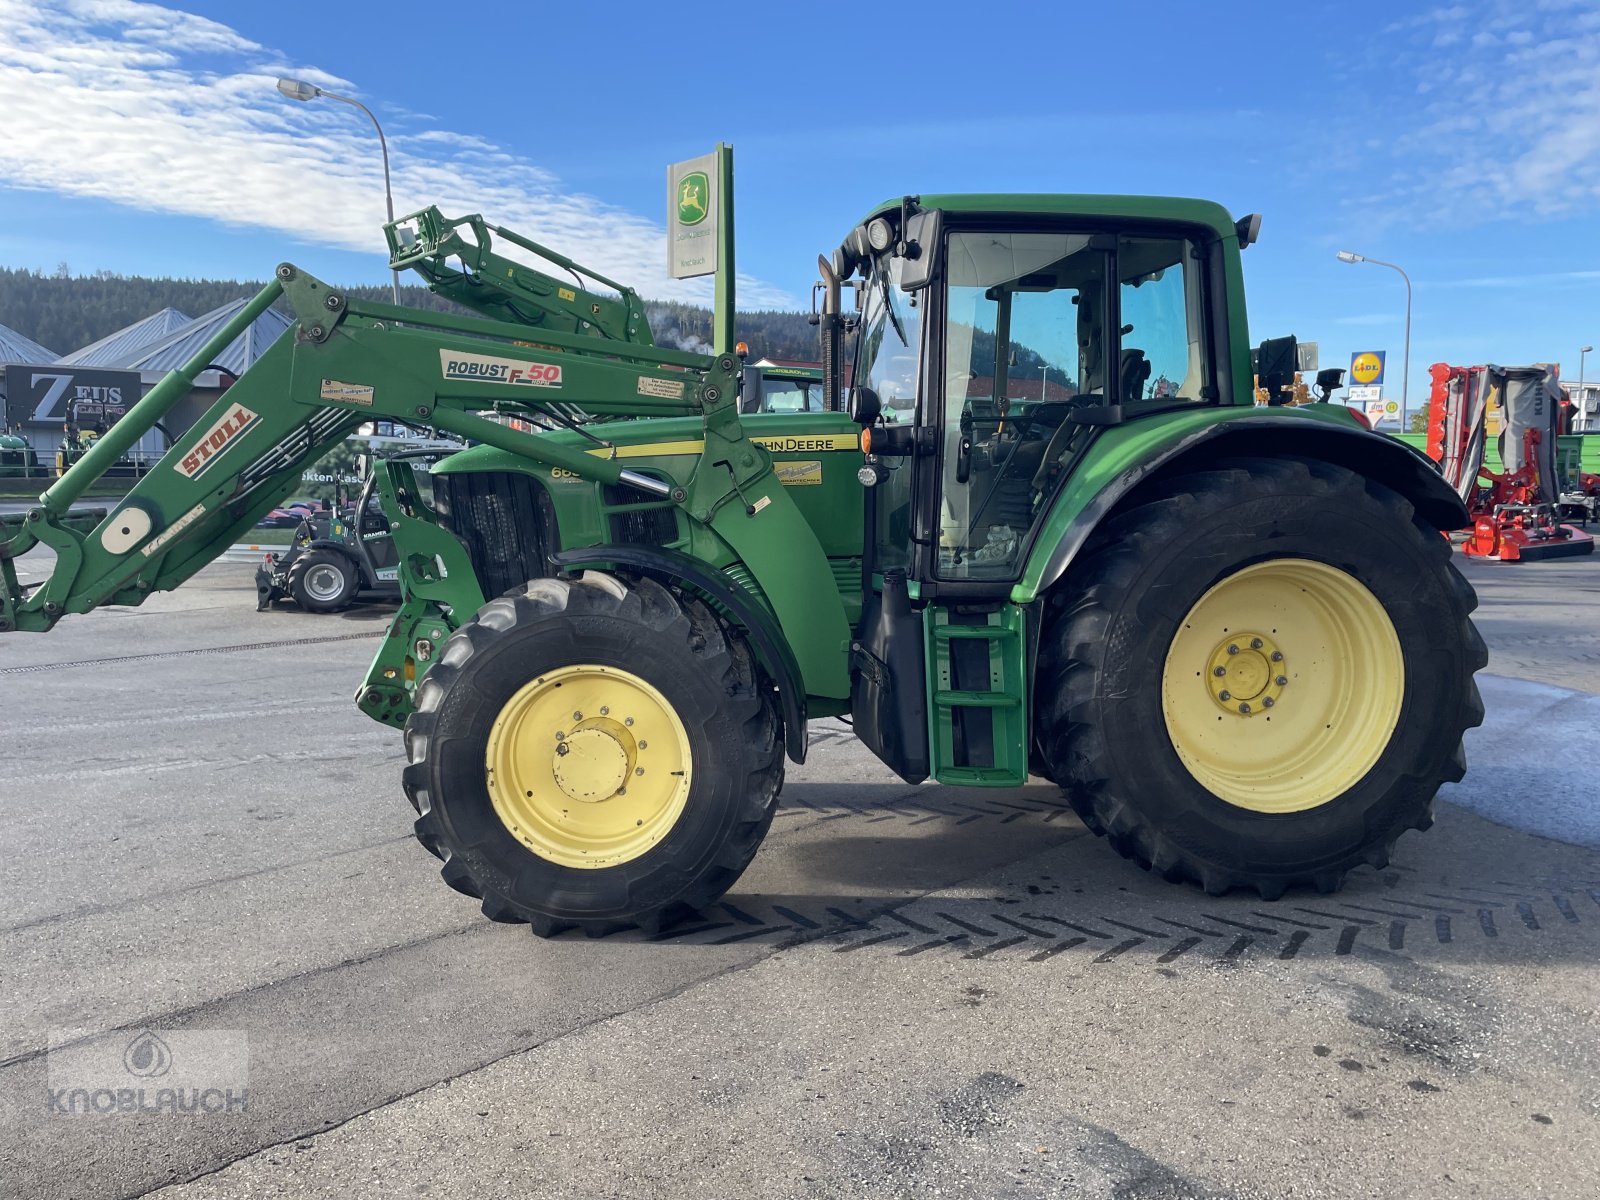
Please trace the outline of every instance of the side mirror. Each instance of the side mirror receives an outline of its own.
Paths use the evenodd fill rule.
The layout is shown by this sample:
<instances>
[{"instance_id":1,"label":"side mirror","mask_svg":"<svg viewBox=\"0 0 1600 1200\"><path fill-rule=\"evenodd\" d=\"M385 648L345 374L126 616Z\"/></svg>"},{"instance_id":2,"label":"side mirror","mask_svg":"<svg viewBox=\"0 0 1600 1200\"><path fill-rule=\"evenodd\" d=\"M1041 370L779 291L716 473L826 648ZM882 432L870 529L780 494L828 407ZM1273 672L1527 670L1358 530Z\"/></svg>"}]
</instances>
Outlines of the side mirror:
<instances>
[{"instance_id":1,"label":"side mirror","mask_svg":"<svg viewBox=\"0 0 1600 1200\"><path fill-rule=\"evenodd\" d=\"M854 389L854 405L853 418L858 425L867 426L875 424L881 414L882 408L881 399L874 389L866 386L860 386Z\"/></svg>"},{"instance_id":2,"label":"side mirror","mask_svg":"<svg viewBox=\"0 0 1600 1200\"><path fill-rule=\"evenodd\" d=\"M943 213L937 209L923 209L909 216L905 223L903 235L904 259L899 287L904 291L911 292L927 288L931 282L934 266L941 240Z\"/></svg>"},{"instance_id":3,"label":"side mirror","mask_svg":"<svg viewBox=\"0 0 1600 1200\"><path fill-rule=\"evenodd\" d=\"M1257 352L1255 364L1259 387L1266 391L1268 405L1282 405L1291 399L1284 392L1293 386L1298 365L1298 341L1293 335L1287 337L1263 340Z\"/></svg>"}]
</instances>

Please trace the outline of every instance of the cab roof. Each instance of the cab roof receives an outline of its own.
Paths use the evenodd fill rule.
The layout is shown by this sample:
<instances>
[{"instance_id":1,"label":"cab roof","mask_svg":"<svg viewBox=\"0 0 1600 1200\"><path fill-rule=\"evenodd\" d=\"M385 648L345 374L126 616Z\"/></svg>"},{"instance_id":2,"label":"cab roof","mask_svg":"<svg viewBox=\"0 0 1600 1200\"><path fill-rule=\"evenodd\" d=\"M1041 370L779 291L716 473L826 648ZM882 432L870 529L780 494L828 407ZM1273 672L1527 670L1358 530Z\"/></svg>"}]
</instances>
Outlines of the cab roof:
<instances>
[{"instance_id":1,"label":"cab roof","mask_svg":"<svg viewBox=\"0 0 1600 1200\"><path fill-rule=\"evenodd\" d=\"M1207 226L1223 236L1235 233L1235 220L1224 207L1212 201L1190 198L1140 195L1015 193L1006 194L964 193L960 194L922 194L917 201L925 209L940 209L953 214L986 213L1125 218L1139 218L1186 223ZM869 212L865 220L900 212L902 200L897 197L884 202Z\"/></svg>"}]
</instances>

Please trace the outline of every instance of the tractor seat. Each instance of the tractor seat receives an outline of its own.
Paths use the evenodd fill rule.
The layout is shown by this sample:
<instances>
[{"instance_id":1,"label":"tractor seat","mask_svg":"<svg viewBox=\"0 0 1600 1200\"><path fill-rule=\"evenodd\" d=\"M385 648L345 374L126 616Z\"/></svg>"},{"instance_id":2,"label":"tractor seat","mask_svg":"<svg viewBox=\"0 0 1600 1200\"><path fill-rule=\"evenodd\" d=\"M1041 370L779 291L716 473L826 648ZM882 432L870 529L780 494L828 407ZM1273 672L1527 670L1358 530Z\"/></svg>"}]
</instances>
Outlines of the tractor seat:
<instances>
[{"instance_id":1,"label":"tractor seat","mask_svg":"<svg viewBox=\"0 0 1600 1200\"><path fill-rule=\"evenodd\" d=\"M1146 358L1143 350L1135 348L1126 348L1121 353L1120 377L1121 389L1121 401L1125 403L1142 399L1144 395L1144 387L1152 372L1152 365Z\"/></svg>"}]
</instances>

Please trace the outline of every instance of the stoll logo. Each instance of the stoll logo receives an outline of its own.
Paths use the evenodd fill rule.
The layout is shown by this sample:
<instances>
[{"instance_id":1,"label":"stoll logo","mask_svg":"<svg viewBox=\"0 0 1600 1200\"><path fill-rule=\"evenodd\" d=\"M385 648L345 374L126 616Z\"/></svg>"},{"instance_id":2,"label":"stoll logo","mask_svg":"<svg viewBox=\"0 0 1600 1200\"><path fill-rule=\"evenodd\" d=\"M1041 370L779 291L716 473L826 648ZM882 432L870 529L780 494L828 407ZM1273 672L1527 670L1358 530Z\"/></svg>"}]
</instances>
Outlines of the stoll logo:
<instances>
[{"instance_id":1,"label":"stoll logo","mask_svg":"<svg viewBox=\"0 0 1600 1200\"><path fill-rule=\"evenodd\" d=\"M241 435L250 429L260 420L259 415L239 404L233 404L225 415L202 434L191 450L174 465L174 469L191 480L203 475Z\"/></svg>"},{"instance_id":2,"label":"stoll logo","mask_svg":"<svg viewBox=\"0 0 1600 1200\"><path fill-rule=\"evenodd\" d=\"M502 383L525 387L560 388L562 384L562 370L560 366L441 349L440 354L442 377L447 380L481 383Z\"/></svg>"},{"instance_id":3,"label":"stoll logo","mask_svg":"<svg viewBox=\"0 0 1600 1200\"><path fill-rule=\"evenodd\" d=\"M189 1117L248 1113L249 1107L247 1039L243 1030L141 1030L130 1036L125 1032L83 1036L76 1031L59 1031L51 1034L47 1059L47 1110L52 1115L79 1117L131 1115Z\"/></svg>"}]
</instances>

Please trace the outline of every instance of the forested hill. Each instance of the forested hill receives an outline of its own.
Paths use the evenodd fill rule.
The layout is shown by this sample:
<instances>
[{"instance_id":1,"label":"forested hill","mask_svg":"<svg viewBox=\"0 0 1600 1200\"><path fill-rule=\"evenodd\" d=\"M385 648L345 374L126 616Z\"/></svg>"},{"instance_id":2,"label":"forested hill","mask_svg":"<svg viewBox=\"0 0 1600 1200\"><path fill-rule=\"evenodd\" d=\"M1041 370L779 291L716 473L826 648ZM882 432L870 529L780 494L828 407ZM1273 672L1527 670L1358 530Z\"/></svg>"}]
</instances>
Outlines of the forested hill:
<instances>
[{"instance_id":1,"label":"forested hill","mask_svg":"<svg viewBox=\"0 0 1600 1200\"><path fill-rule=\"evenodd\" d=\"M106 272L76 277L64 271L49 274L23 269L0 268L0 323L64 356L163 308L173 307L195 318L237 298L254 294L263 285L251 282L122 276ZM752 360L764 357L813 360L818 357L817 332L803 313L753 312L739 314L738 336L749 344ZM712 332L712 315L709 309L672 302L648 302L647 311L658 344L698 350L708 350ZM420 287L401 286L401 304L444 312L456 307ZM348 288L352 295L383 301L390 299L388 287Z\"/></svg>"}]
</instances>

